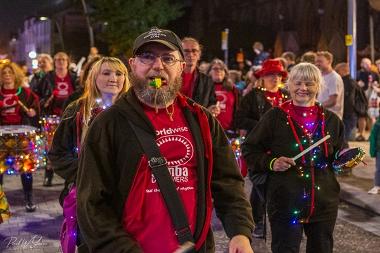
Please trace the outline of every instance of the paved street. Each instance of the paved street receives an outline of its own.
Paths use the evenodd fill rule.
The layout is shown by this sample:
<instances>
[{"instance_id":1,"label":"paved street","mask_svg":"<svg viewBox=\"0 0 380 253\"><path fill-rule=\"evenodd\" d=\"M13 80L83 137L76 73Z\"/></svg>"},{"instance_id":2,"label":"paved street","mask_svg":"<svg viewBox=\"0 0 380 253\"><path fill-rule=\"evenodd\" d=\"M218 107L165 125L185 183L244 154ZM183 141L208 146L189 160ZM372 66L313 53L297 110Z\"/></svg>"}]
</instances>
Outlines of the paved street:
<instances>
[{"instance_id":1,"label":"paved street","mask_svg":"<svg viewBox=\"0 0 380 253\"><path fill-rule=\"evenodd\" d=\"M4 180L4 187L11 209L13 215L10 220L0 225L0 252L9 253L55 253L60 252L59 239L59 231L62 220L61 213L61 208L57 200L61 189L63 186L63 181L57 177L54 178L54 186L49 188L42 187L43 171L38 171L34 177L34 189L35 202L38 208L36 212L32 213L25 213L23 203L23 195L19 176L6 176ZM340 206L339 214L335 232L335 245L334 252L343 253L359 252L364 253L372 253L379 252L380 244L380 216L375 214L342 202ZM213 228L215 232L215 237L217 245L216 252L220 253L226 252L228 244L228 240L219 221L214 216L213 223ZM253 247L256 253L270 253L270 235L267 241L257 239L253 241ZM364 189L371 186L371 180L367 179L367 185L360 186ZM369 166L373 166L373 161L369 158L365 158ZM303 241L301 252L305 252L305 244ZM346 182L353 179L349 178L339 179ZM248 192L250 188L250 184L248 180L246 187ZM374 197L380 203L380 195ZM368 171L368 179L372 176ZM366 168L373 171L373 168Z\"/></svg>"}]
</instances>

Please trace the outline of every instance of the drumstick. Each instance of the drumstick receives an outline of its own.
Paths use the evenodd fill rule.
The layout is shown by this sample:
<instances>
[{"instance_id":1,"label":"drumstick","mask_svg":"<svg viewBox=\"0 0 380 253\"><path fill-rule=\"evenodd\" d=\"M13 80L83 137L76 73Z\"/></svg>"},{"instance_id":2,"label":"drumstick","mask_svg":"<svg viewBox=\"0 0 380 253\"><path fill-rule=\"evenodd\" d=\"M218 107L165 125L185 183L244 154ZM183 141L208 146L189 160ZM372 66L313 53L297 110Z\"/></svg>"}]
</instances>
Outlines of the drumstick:
<instances>
[{"instance_id":1,"label":"drumstick","mask_svg":"<svg viewBox=\"0 0 380 253\"><path fill-rule=\"evenodd\" d=\"M326 136L315 143L297 155L292 158L293 160L294 161L295 161L311 150L316 147L320 145L322 143L327 140L331 137L330 135L326 135Z\"/></svg>"},{"instance_id":2,"label":"drumstick","mask_svg":"<svg viewBox=\"0 0 380 253\"><path fill-rule=\"evenodd\" d=\"M25 112L29 112L31 110L23 104L20 100L17 101L18 103L22 108Z\"/></svg>"}]
</instances>

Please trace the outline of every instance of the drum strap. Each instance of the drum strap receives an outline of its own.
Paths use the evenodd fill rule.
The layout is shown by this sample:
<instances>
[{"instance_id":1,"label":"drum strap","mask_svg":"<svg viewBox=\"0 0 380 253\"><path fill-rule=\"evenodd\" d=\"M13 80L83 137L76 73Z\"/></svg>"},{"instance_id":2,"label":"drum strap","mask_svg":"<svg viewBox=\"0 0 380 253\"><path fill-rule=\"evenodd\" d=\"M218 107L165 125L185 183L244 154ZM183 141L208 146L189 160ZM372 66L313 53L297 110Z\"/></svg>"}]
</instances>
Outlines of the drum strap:
<instances>
[{"instance_id":1,"label":"drum strap","mask_svg":"<svg viewBox=\"0 0 380 253\"><path fill-rule=\"evenodd\" d=\"M189 226L187 217L184 208L183 203L176 189L176 185L174 183L167 167L167 161L162 155L156 143L155 136L143 130L130 121L128 121L149 160L148 164L152 171L152 173L156 179L172 221L175 229L175 234L180 245L190 242L195 242Z\"/></svg>"}]
</instances>

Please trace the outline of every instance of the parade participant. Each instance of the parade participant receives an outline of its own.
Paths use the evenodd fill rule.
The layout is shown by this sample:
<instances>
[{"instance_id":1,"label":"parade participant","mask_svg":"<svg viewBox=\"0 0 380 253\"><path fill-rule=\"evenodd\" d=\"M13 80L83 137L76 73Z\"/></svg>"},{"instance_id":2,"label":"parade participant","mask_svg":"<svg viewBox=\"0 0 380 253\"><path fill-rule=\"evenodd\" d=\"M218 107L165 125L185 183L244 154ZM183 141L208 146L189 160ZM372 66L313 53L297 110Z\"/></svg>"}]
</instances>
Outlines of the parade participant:
<instances>
[{"instance_id":1,"label":"parade participant","mask_svg":"<svg viewBox=\"0 0 380 253\"><path fill-rule=\"evenodd\" d=\"M183 49L179 39L172 31L155 28L136 37L133 48L133 56L129 61L131 68L131 89L124 95L109 109L98 116L90 126L81 153L77 179L78 187L78 220L83 237L91 252L174 252L180 245L179 241L194 241L196 252L214 252L215 247L210 226L212 207L215 206L217 215L223 223L226 234L230 237L229 252L253 252L250 243L251 232L253 227L249 204L245 197L242 178L236 165L233 154L222 128L207 110L178 93L182 84L181 75L185 66ZM178 215L183 214L185 218L179 220L174 216L171 204L179 204L179 208L174 211ZM169 180L163 185L156 183L163 177ZM157 150L161 157L151 155L153 149ZM177 228L178 221L185 225ZM165 191L170 187L174 187L173 191Z\"/></svg>"},{"instance_id":2,"label":"parade participant","mask_svg":"<svg viewBox=\"0 0 380 253\"><path fill-rule=\"evenodd\" d=\"M96 115L114 103L119 96L129 88L128 72L125 66L119 59L110 57L104 57L94 63L88 73L88 77L85 81L85 91L82 97L69 105L62 116L62 119L55 133L52 146L49 152L49 158L55 173L65 179L65 187L60 197L60 203L65 207L64 199L69 192L75 192L75 185L78 167L78 153L83 139L90 124ZM76 217L75 208L73 213L64 209L64 214L66 220L70 217ZM75 242L69 247L62 246L64 253L72 252L66 248L75 249ZM65 235L70 235L72 231L68 231Z\"/></svg>"},{"instance_id":3,"label":"parade participant","mask_svg":"<svg viewBox=\"0 0 380 253\"><path fill-rule=\"evenodd\" d=\"M227 135L234 136L236 135L236 131L234 119L236 110L238 106L239 100L239 93L237 89L230 79L229 80L228 69L224 62L219 59L215 59L210 63L210 67L208 73L211 77L214 83L217 100L217 105L220 109L220 113L216 116L225 131L226 131Z\"/></svg>"},{"instance_id":4,"label":"parade participant","mask_svg":"<svg viewBox=\"0 0 380 253\"><path fill-rule=\"evenodd\" d=\"M287 64L287 69L286 69L289 73L290 69L296 65L295 59L296 61L296 56L293 52L289 51L282 53L281 58L282 56L285 60L286 58Z\"/></svg>"},{"instance_id":5,"label":"parade participant","mask_svg":"<svg viewBox=\"0 0 380 253\"><path fill-rule=\"evenodd\" d=\"M294 67L290 73L287 85L292 99L284 103L279 107L275 107L267 112L248 136L243 146L243 155L251 169L257 172L266 172L268 176L267 185L267 207L272 235L272 253L298 252L304 230L307 237L306 249L307 253L333 252L333 232L337 215L340 189L332 165L335 157L339 157L344 140L343 123L335 114L324 108L315 100L323 79L318 68L311 63L300 63ZM331 138L319 145L296 160L293 158L302 151L329 134Z\"/></svg>"},{"instance_id":6,"label":"parade participant","mask_svg":"<svg viewBox=\"0 0 380 253\"><path fill-rule=\"evenodd\" d=\"M196 102L205 107L218 113L219 112L215 105L217 101L215 93L215 88L211 79L205 74L199 71L198 65L201 55L201 46L198 41L194 38L189 37L185 37L182 41L182 45L184 50L184 59L186 63L182 76L183 83L182 81L181 93L186 96L193 99Z\"/></svg>"},{"instance_id":7,"label":"parade participant","mask_svg":"<svg viewBox=\"0 0 380 253\"><path fill-rule=\"evenodd\" d=\"M318 100L322 105L325 108L337 114L340 119L343 119L344 99L344 86L343 81L340 75L332 69L333 55L326 51L318 51L317 54L316 61L315 65L319 68L322 74L324 80L324 84L321 89L318 95Z\"/></svg>"},{"instance_id":8,"label":"parade participant","mask_svg":"<svg viewBox=\"0 0 380 253\"><path fill-rule=\"evenodd\" d=\"M53 67L53 61L52 57L48 54L39 54L37 58L38 62L38 70L33 76L30 82L30 89L41 98L44 92L41 89L41 82L48 72L52 71Z\"/></svg>"},{"instance_id":9,"label":"parade participant","mask_svg":"<svg viewBox=\"0 0 380 253\"><path fill-rule=\"evenodd\" d=\"M315 64L317 56L315 52L313 51L308 51L306 52L302 55L300 60L301 62L305 62Z\"/></svg>"},{"instance_id":10,"label":"parade participant","mask_svg":"<svg viewBox=\"0 0 380 253\"><path fill-rule=\"evenodd\" d=\"M34 118L38 118L39 110L39 104L38 97L30 89L22 87L22 84L24 76L20 68L14 63L8 63L3 65L0 71L0 111L1 109L0 118L0 125L32 125L33 122L37 122ZM33 189L33 177L31 173L22 173L21 178L24 194L25 206L26 212L35 212L36 207L33 203L32 193ZM0 184L3 185L3 173L0 176Z\"/></svg>"},{"instance_id":11,"label":"parade participant","mask_svg":"<svg viewBox=\"0 0 380 253\"><path fill-rule=\"evenodd\" d=\"M246 136L257 124L264 113L274 106L279 106L288 99L288 93L284 89L280 89L279 87L283 79L287 78L287 73L279 61L270 59L264 62L262 69L255 72L255 75L258 79L259 86L248 93L242 100L236 115L236 124L242 136ZM263 238L265 231L265 200L264 196L265 192L265 184L257 182L253 177L252 170L249 170L252 183L253 183L250 197L250 201L252 206L252 212L255 225L253 236L259 238Z\"/></svg>"},{"instance_id":12,"label":"parade participant","mask_svg":"<svg viewBox=\"0 0 380 253\"><path fill-rule=\"evenodd\" d=\"M65 52L59 52L54 55L54 70L47 73L41 84L41 89L43 93L41 97L41 109L43 114L48 116L51 115L61 116L64 109L65 102L73 92L77 89L76 76L74 72L69 71L70 58ZM48 161L48 165L45 170L44 186L52 186L52 181L54 173Z\"/></svg>"},{"instance_id":13,"label":"parade participant","mask_svg":"<svg viewBox=\"0 0 380 253\"><path fill-rule=\"evenodd\" d=\"M64 107L65 108L70 104L81 97L82 96L84 92L85 82L94 63L95 63L103 57L100 56L95 56L90 59L92 60L87 61L83 68L81 69L79 79L79 85L76 90L71 94L65 102Z\"/></svg>"}]
</instances>

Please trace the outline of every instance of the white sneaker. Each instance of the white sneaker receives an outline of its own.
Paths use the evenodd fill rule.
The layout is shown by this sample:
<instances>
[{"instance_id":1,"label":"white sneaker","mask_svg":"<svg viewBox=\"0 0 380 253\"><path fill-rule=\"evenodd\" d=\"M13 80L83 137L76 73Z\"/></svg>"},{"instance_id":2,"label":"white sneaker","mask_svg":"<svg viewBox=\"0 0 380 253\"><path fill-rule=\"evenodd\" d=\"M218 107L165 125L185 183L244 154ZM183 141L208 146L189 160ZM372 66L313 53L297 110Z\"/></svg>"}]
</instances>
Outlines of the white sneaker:
<instances>
[{"instance_id":1,"label":"white sneaker","mask_svg":"<svg viewBox=\"0 0 380 253\"><path fill-rule=\"evenodd\" d=\"M378 194L380 190L380 187L379 186L375 186L367 192L369 193L367 194Z\"/></svg>"}]
</instances>

